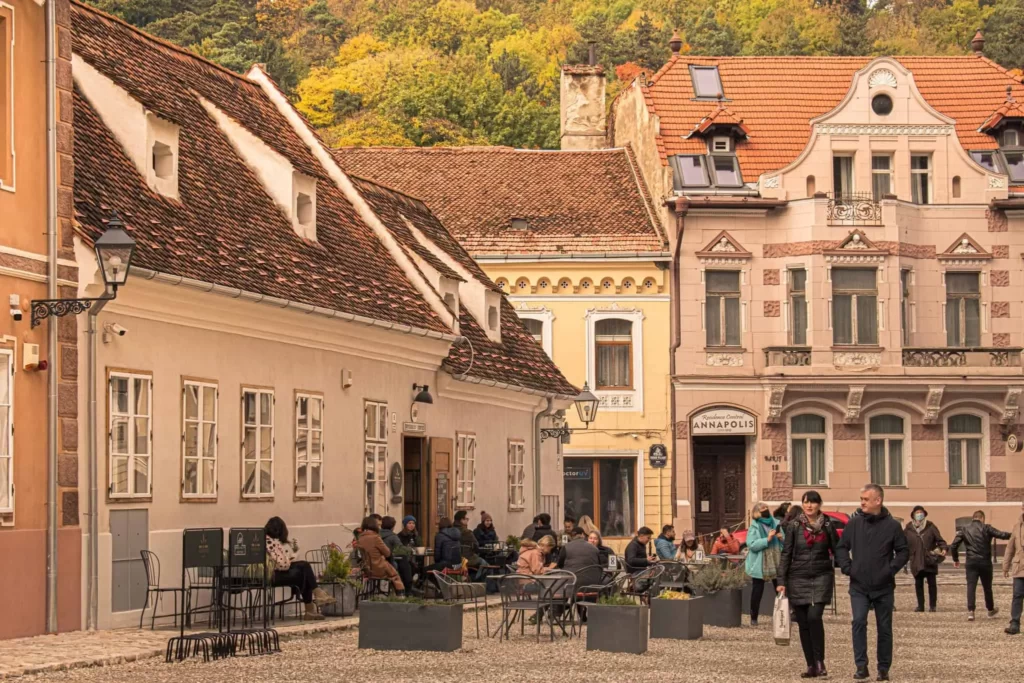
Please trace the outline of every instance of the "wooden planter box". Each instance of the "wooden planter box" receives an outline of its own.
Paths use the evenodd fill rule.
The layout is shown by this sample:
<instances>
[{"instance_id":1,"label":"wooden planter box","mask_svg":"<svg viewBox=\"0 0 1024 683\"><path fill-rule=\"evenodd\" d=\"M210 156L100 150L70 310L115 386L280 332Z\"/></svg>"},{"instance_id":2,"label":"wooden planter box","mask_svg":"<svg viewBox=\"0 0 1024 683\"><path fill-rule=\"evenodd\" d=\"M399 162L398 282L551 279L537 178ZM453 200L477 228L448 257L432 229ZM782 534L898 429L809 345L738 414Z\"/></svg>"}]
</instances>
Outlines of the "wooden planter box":
<instances>
[{"instance_id":1,"label":"wooden planter box","mask_svg":"<svg viewBox=\"0 0 1024 683\"><path fill-rule=\"evenodd\" d=\"M587 650L591 650L620 653L644 654L647 650L649 627L649 609L646 605L616 606L595 604L587 606Z\"/></svg>"},{"instance_id":2,"label":"wooden planter box","mask_svg":"<svg viewBox=\"0 0 1024 683\"><path fill-rule=\"evenodd\" d=\"M461 604L421 604L367 601L360 602L358 647L362 649L393 650L414 650L452 652L461 648L463 632L463 610Z\"/></svg>"},{"instance_id":3,"label":"wooden planter box","mask_svg":"<svg viewBox=\"0 0 1024 683\"><path fill-rule=\"evenodd\" d=\"M777 593L773 584L769 580L765 585L759 608L759 618L766 615L771 616L774 610L774 605ZM752 583L746 583L743 588L743 611L746 612L749 608L752 591Z\"/></svg>"},{"instance_id":4,"label":"wooden planter box","mask_svg":"<svg viewBox=\"0 0 1024 683\"><path fill-rule=\"evenodd\" d=\"M733 628L741 627L741 619L743 611L743 589L728 589L714 592L703 596L704 624L710 626Z\"/></svg>"},{"instance_id":5,"label":"wooden planter box","mask_svg":"<svg viewBox=\"0 0 1024 683\"><path fill-rule=\"evenodd\" d=\"M356 601L357 589L351 585L346 583L329 583L320 585L322 589L337 600L336 604L325 606L321 611L325 616L346 617L354 615L356 611Z\"/></svg>"},{"instance_id":6,"label":"wooden planter box","mask_svg":"<svg viewBox=\"0 0 1024 683\"><path fill-rule=\"evenodd\" d=\"M704 597L692 597L687 600L651 599L650 611L650 638L664 638L686 640L697 640L703 637L704 605L707 601Z\"/></svg>"}]
</instances>

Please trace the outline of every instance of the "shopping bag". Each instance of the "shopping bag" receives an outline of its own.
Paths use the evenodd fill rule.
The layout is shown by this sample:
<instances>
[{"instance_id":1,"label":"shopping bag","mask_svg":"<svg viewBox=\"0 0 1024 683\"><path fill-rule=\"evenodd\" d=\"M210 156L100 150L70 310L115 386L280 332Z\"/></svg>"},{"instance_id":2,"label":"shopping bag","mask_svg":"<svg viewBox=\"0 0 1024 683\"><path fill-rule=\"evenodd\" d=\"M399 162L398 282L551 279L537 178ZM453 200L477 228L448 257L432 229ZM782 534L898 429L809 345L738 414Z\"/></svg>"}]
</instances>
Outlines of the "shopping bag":
<instances>
[{"instance_id":1,"label":"shopping bag","mask_svg":"<svg viewBox=\"0 0 1024 683\"><path fill-rule=\"evenodd\" d=\"M773 632L775 643L781 646L788 646L790 643L791 632L790 611L788 599L784 593L778 593L776 599L773 614Z\"/></svg>"}]
</instances>

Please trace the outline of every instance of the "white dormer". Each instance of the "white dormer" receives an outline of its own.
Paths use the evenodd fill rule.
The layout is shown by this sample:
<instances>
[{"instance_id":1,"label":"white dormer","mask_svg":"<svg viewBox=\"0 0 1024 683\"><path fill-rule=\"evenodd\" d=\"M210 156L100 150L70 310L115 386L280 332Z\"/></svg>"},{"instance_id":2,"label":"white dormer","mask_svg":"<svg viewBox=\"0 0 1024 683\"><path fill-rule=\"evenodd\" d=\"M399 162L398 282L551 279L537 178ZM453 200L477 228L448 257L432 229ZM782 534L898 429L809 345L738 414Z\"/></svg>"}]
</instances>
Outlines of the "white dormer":
<instances>
[{"instance_id":1,"label":"white dormer","mask_svg":"<svg viewBox=\"0 0 1024 683\"><path fill-rule=\"evenodd\" d=\"M447 308L452 311L455 317L458 318L460 309L459 284L457 280L443 276L439 274L438 290Z\"/></svg>"},{"instance_id":2,"label":"white dormer","mask_svg":"<svg viewBox=\"0 0 1024 683\"><path fill-rule=\"evenodd\" d=\"M298 172L293 172L292 179L293 208L291 218L294 229L299 236L312 241L316 241L316 220L317 214L316 205L316 179Z\"/></svg>"},{"instance_id":3,"label":"white dormer","mask_svg":"<svg viewBox=\"0 0 1024 683\"><path fill-rule=\"evenodd\" d=\"M179 126L158 117L150 111L146 113L147 128L147 146L150 151L149 166L145 173L148 186L165 196L176 199L179 197L178 185L179 151Z\"/></svg>"}]
</instances>

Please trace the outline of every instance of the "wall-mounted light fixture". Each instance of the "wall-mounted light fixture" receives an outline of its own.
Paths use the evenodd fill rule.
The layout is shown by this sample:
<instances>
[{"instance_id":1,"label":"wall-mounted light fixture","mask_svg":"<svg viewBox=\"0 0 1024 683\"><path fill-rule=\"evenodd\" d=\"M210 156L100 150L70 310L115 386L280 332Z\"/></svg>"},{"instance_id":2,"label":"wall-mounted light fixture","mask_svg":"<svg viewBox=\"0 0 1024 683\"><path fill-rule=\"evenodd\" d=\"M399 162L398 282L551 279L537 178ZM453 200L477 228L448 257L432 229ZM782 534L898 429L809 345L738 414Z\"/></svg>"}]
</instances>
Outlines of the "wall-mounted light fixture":
<instances>
[{"instance_id":1,"label":"wall-mounted light fixture","mask_svg":"<svg viewBox=\"0 0 1024 683\"><path fill-rule=\"evenodd\" d=\"M541 439L559 438L563 444L567 442L568 437L571 433L588 429L590 424L595 420L599 405L599 399L589 389L589 385L585 383L582 391L574 400L580 420L585 426L581 429L571 429L564 422L560 427L541 429Z\"/></svg>"},{"instance_id":2,"label":"wall-mounted light fixture","mask_svg":"<svg viewBox=\"0 0 1024 683\"><path fill-rule=\"evenodd\" d=\"M418 391L412 402L416 403L433 404L433 398L429 392L429 385L424 385L412 384L412 391Z\"/></svg>"}]
</instances>

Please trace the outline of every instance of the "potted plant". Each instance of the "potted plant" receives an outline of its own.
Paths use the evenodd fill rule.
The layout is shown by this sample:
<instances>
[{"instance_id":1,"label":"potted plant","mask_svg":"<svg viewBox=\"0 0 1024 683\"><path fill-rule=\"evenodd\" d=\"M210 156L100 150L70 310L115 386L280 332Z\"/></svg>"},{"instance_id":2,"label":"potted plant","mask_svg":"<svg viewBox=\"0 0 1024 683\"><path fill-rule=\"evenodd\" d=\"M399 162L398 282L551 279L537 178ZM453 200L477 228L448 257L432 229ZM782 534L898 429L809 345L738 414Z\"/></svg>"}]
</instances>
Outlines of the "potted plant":
<instances>
[{"instance_id":1,"label":"potted plant","mask_svg":"<svg viewBox=\"0 0 1024 683\"><path fill-rule=\"evenodd\" d=\"M323 614L333 616L352 616L356 610L356 597L361 583L352 576L351 562L338 546L332 544L329 548L328 561L322 575L322 588L333 595L337 603L323 607Z\"/></svg>"},{"instance_id":2,"label":"potted plant","mask_svg":"<svg viewBox=\"0 0 1024 683\"><path fill-rule=\"evenodd\" d=\"M637 604L632 597L617 595L602 597L597 604L587 607L587 650L592 650L621 653L642 654L647 651L649 627L649 608L645 605Z\"/></svg>"},{"instance_id":3,"label":"potted plant","mask_svg":"<svg viewBox=\"0 0 1024 683\"><path fill-rule=\"evenodd\" d=\"M711 561L692 575L689 584L695 593L703 597L704 625L736 628L741 626L741 618L743 609L742 588L748 579L742 567Z\"/></svg>"},{"instance_id":4,"label":"potted plant","mask_svg":"<svg viewBox=\"0 0 1024 683\"><path fill-rule=\"evenodd\" d=\"M358 647L362 649L391 650L415 650L449 652L457 650L462 647L463 615L463 604L436 603L413 597L390 596L377 596L360 603L359 614Z\"/></svg>"},{"instance_id":5,"label":"potted plant","mask_svg":"<svg viewBox=\"0 0 1024 683\"><path fill-rule=\"evenodd\" d=\"M679 591L664 591L650 601L650 609L651 637L687 640L697 640L703 636L703 607L708 599Z\"/></svg>"},{"instance_id":6,"label":"potted plant","mask_svg":"<svg viewBox=\"0 0 1024 683\"><path fill-rule=\"evenodd\" d=\"M517 552L520 550L521 544L521 539L514 535L509 535L506 539L506 545L512 548Z\"/></svg>"}]
</instances>

